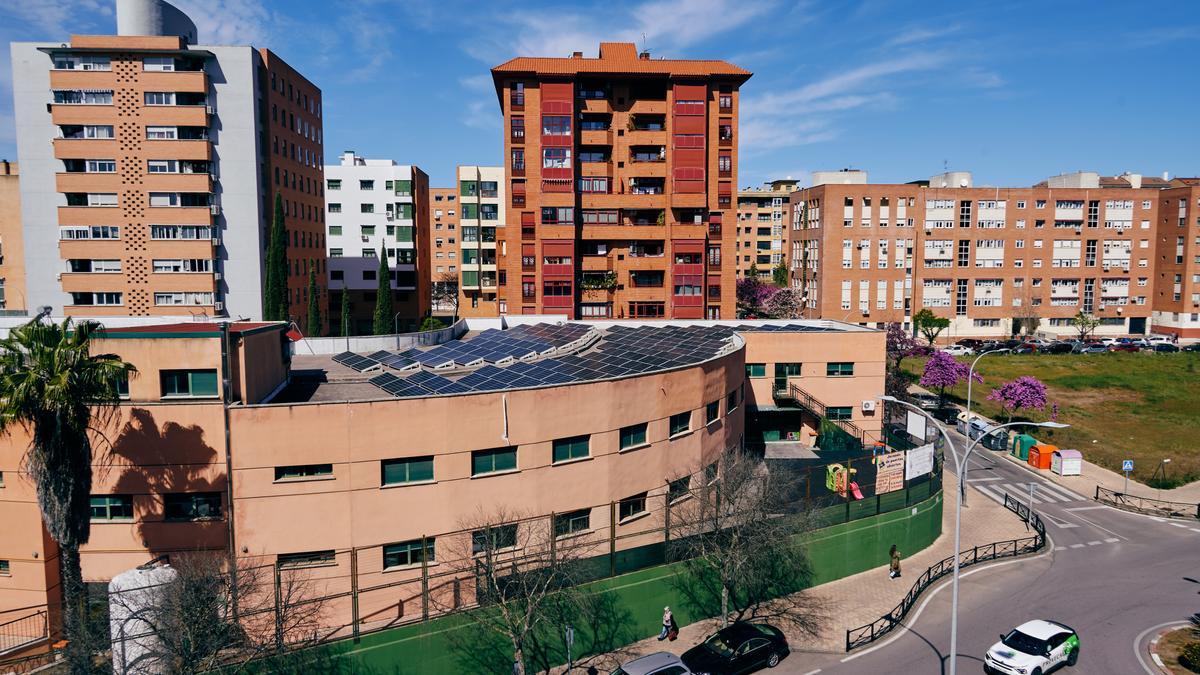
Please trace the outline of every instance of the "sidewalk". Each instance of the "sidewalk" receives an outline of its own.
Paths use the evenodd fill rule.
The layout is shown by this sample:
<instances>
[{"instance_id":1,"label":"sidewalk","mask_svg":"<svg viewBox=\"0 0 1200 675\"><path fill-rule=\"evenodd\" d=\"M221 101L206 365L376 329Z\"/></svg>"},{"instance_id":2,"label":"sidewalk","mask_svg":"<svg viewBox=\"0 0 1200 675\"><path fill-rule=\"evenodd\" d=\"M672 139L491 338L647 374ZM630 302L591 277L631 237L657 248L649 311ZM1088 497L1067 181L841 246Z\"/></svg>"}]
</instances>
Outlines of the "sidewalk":
<instances>
[{"instance_id":1,"label":"sidewalk","mask_svg":"<svg viewBox=\"0 0 1200 675\"><path fill-rule=\"evenodd\" d=\"M886 565L816 587L805 593L829 609L823 632L815 639L787 634L792 651L844 653L846 630L867 624L892 610L906 595L917 577L930 565L953 554L953 531L957 478L949 472L944 472L942 534L928 547L914 554L905 556L902 561L903 577L891 580ZM961 549L1034 535L1017 516L970 486L967 505L962 514ZM719 627L719 621L711 619L681 627L679 640L659 642L654 636L629 646L622 662L659 650L679 654L700 642Z\"/></svg>"}]
</instances>

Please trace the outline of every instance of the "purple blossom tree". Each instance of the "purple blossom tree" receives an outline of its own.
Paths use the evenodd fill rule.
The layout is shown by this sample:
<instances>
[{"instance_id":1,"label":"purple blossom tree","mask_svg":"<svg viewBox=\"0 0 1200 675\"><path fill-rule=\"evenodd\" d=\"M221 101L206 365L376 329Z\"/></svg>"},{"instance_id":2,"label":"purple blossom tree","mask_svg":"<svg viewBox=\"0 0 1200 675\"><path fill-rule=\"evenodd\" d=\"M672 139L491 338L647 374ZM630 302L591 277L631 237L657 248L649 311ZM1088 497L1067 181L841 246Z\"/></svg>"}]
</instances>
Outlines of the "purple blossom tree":
<instances>
[{"instance_id":1,"label":"purple blossom tree","mask_svg":"<svg viewBox=\"0 0 1200 675\"><path fill-rule=\"evenodd\" d=\"M737 278L736 287L736 299L740 316L752 316L764 314L764 305L776 294L782 289L772 284L764 283L755 276Z\"/></svg>"},{"instance_id":2,"label":"purple blossom tree","mask_svg":"<svg viewBox=\"0 0 1200 675\"><path fill-rule=\"evenodd\" d=\"M793 319L799 317L802 305L800 295L794 290L787 288L783 288L771 295L763 305L763 310L770 318L781 319Z\"/></svg>"},{"instance_id":3,"label":"purple blossom tree","mask_svg":"<svg viewBox=\"0 0 1200 675\"><path fill-rule=\"evenodd\" d=\"M1015 413L1021 410L1044 410L1048 404L1046 385L1033 376L1021 376L992 390L986 399L1001 403L1010 423ZM1057 405L1052 413L1057 417Z\"/></svg>"},{"instance_id":4,"label":"purple blossom tree","mask_svg":"<svg viewBox=\"0 0 1200 675\"><path fill-rule=\"evenodd\" d=\"M945 395L945 390L965 381L971 373L968 365L941 351L935 351L926 363L919 382L922 387L938 389L939 399L939 405L944 405ZM977 382L983 382L981 374L975 373L973 379Z\"/></svg>"},{"instance_id":5,"label":"purple blossom tree","mask_svg":"<svg viewBox=\"0 0 1200 675\"><path fill-rule=\"evenodd\" d=\"M912 354L917 345L916 340L904 330L900 324L896 322L887 324L886 344L887 370L885 374L885 390L887 394L899 398L905 398L912 376L902 369L902 363L904 359Z\"/></svg>"}]
</instances>

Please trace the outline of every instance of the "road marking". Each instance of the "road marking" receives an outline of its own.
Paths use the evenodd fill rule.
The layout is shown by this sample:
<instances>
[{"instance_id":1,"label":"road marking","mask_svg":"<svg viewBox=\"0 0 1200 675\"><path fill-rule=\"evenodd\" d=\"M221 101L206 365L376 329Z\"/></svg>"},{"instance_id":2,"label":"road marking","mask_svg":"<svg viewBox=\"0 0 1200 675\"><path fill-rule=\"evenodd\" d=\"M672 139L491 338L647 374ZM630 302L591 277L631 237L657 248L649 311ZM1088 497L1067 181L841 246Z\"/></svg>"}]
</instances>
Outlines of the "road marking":
<instances>
[{"instance_id":1,"label":"road marking","mask_svg":"<svg viewBox=\"0 0 1200 675\"><path fill-rule=\"evenodd\" d=\"M1057 551L1062 551L1067 550L1067 546L1056 546L1054 550Z\"/></svg>"},{"instance_id":2,"label":"road marking","mask_svg":"<svg viewBox=\"0 0 1200 675\"><path fill-rule=\"evenodd\" d=\"M1106 528L1075 513L1075 517L1093 527L1101 531L1109 534L1120 539L1126 539L1121 535Z\"/></svg>"},{"instance_id":3,"label":"road marking","mask_svg":"<svg viewBox=\"0 0 1200 675\"><path fill-rule=\"evenodd\" d=\"M998 490L998 488L987 486L972 486L977 490L991 499L1001 504L1004 504L1004 499L1002 493L998 495L998 494L992 490Z\"/></svg>"},{"instance_id":4,"label":"road marking","mask_svg":"<svg viewBox=\"0 0 1200 675\"><path fill-rule=\"evenodd\" d=\"M1166 667L1164 663L1160 657L1157 653L1152 653L1151 657L1156 664L1161 668L1165 669Z\"/></svg>"},{"instance_id":5,"label":"road marking","mask_svg":"<svg viewBox=\"0 0 1200 675\"><path fill-rule=\"evenodd\" d=\"M1166 519L1160 517L1150 516L1146 516L1153 520L1157 522L1166 522Z\"/></svg>"},{"instance_id":6,"label":"road marking","mask_svg":"<svg viewBox=\"0 0 1200 675\"><path fill-rule=\"evenodd\" d=\"M1083 548L1086 545L1082 544L1074 544L1069 547L1073 549Z\"/></svg>"},{"instance_id":7,"label":"road marking","mask_svg":"<svg viewBox=\"0 0 1200 675\"><path fill-rule=\"evenodd\" d=\"M1110 538L1103 540L1107 543L1115 543L1120 541L1119 539L1115 538Z\"/></svg>"},{"instance_id":8,"label":"road marking","mask_svg":"<svg viewBox=\"0 0 1200 675\"><path fill-rule=\"evenodd\" d=\"M991 477L977 478L968 478L968 484L972 484L977 482L996 481L1006 479L1002 476L989 476Z\"/></svg>"},{"instance_id":9,"label":"road marking","mask_svg":"<svg viewBox=\"0 0 1200 675\"><path fill-rule=\"evenodd\" d=\"M820 669L816 669L808 672L803 675L815 675L823 671Z\"/></svg>"},{"instance_id":10,"label":"road marking","mask_svg":"<svg viewBox=\"0 0 1200 675\"><path fill-rule=\"evenodd\" d=\"M1177 527L1183 528L1187 528L1186 524L1171 522L1170 525Z\"/></svg>"},{"instance_id":11,"label":"road marking","mask_svg":"<svg viewBox=\"0 0 1200 675\"><path fill-rule=\"evenodd\" d=\"M1200 533L1200 529L1196 528L1189 528L1190 531L1196 532Z\"/></svg>"},{"instance_id":12,"label":"road marking","mask_svg":"<svg viewBox=\"0 0 1200 675\"><path fill-rule=\"evenodd\" d=\"M1064 508L1065 511L1074 512L1080 511L1097 510L1101 510L1111 508L1107 506L1097 505L1099 506L1076 507L1068 508Z\"/></svg>"},{"instance_id":13,"label":"road marking","mask_svg":"<svg viewBox=\"0 0 1200 675\"><path fill-rule=\"evenodd\" d=\"M1066 501L1089 501L1077 493L1052 482L1044 482L1038 489L1044 488L1060 496Z\"/></svg>"},{"instance_id":14,"label":"road marking","mask_svg":"<svg viewBox=\"0 0 1200 675\"><path fill-rule=\"evenodd\" d=\"M1174 621L1160 624L1147 629L1140 633L1133 642L1133 649L1139 663L1147 674L1152 675L1160 675L1162 671L1156 671L1149 666L1143 657L1143 653L1140 648L1143 639L1150 633L1166 627L1173 629L1187 626L1187 624L1180 624Z\"/></svg>"},{"instance_id":15,"label":"road marking","mask_svg":"<svg viewBox=\"0 0 1200 675\"><path fill-rule=\"evenodd\" d=\"M1093 541L1086 542L1089 547L1090 546L1101 545L1102 543L1101 541L1097 540Z\"/></svg>"},{"instance_id":16,"label":"road marking","mask_svg":"<svg viewBox=\"0 0 1200 675\"><path fill-rule=\"evenodd\" d=\"M1061 522L1055 520L1046 514L1039 514L1044 521L1048 522L1057 527L1063 529L1079 528L1078 524L1065 521Z\"/></svg>"}]
</instances>

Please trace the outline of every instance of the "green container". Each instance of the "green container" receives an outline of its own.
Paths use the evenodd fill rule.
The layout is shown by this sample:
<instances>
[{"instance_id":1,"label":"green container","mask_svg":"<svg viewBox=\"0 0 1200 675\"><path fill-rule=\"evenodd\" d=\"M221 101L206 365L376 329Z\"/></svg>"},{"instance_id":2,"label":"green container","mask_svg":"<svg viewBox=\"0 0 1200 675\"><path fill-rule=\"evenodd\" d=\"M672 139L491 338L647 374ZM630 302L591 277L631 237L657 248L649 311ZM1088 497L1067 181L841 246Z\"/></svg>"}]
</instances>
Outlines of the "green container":
<instances>
[{"instance_id":1,"label":"green container","mask_svg":"<svg viewBox=\"0 0 1200 675\"><path fill-rule=\"evenodd\" d=\"M1013 440L1011 454L1023 461L1028 461L1029 449L1033 446L1037 444L1037 440L1032 436L1025 434L1019 434Z\"/></svg>"}]
</instances>

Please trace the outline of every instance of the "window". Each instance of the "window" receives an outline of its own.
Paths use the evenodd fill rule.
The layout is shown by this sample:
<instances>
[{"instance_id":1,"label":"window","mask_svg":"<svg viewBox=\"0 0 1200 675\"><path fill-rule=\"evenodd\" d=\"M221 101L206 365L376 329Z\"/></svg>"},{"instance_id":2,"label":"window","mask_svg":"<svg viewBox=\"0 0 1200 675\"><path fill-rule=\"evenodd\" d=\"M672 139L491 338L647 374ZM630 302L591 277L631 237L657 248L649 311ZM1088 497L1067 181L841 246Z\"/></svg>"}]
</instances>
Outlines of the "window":
<instances>
[{"instance_id":1,"label":"window","mask_svg":"<svg viewBox=\"0 0 1200 675\"><path fill-rule=\"evenodd\" d=\"M160 306L204 306L213 304L213 292L189 291L191 292L156 292L154 295L154 304Z\"/></svg>"},{"instance_id":2,"label":"window","mask_svg":"<svg viewBox=\"0 0 1200 675\"><path fill-rule=\"evenodd\" d=\"M383 566L385 570L434 562L435 558L434 537L390 544L383 546Z\"/></svg>"},{"instance_id":3,"label":"window","mask_svg":"<svg viewBox=\"0 0 1200 675\"><path fill-rule=\"evenodd\" d=\"M585 532L590 529L590 509L583 509L581 510L554 515L554 532L556 537L562 537Z\"/></svg>"},{"instance_id":4,"label":"window","mask_svg":"<svg viewBox=\"0 0 1200 675\"><path fill-rule=\"evenodd\" d=\"M624 521L646 513L646 504L647 492L642 492L620 500L618 504L618 517L619 521Z\"/></svg>"},{"instance_id":5,"label":"window","mask_svg":"<svg viewBox=\"0 0 1200 675\"><path fill-rule=\"evenodd\" d=\"M205 492L203 493L181 493L164 495L164 519L170 521L195 521L218 520L223 517L222 502L222 492Z\"/></svg>"},{"instance_id":6,"label":"window","mask_svg":"<svg viewBox=\"0 0 1200 675\"><path fill-rule=\"evenodd\" d=\"M776 363L774 369L774 381L773 386L775 391L785 391L788 387L788 378L793 377L800 376L802 372L802 363Z\"/></svg>"},{"instance_id":7,"label":"window","mask_svg":"<svg viewBox=\"0 0 1200 675\"><path fill-rule=\"evenodd\" d=\"M327 179L327 190L332 191L341 190L342 186L342 179Z\"/></svg>"},{"instance_id":8,"label":"window","mask_svg":"<svg viewBox=\"0 0 1200 675\"><path fill-rule=\"evenodd\" d=\"M308 465L296 465L275 467L274 472L274 481L293 480L299 480L333 476L333 471L332 464L312 464Z\"/></svg>"},{"instance_id":9,"label":"window","mask_svg":"<svg viewBox=\"0 0 1200 675\"><path fill-rule=\"evenodd\" d=\"M746 363L746 377L759 378L765 377L766 367L764 363Z\"/></svg>"},{"instance_id":10,"label":"window","mask_svg":"<svg viewBox=\"0 0 1200 675\"><path fill-rule=\"evenodd\" d=\"M847 421L852 419L853 408L850 406L841 406L837 407L826 407L826 417L832 421Z\"/></svg>"},{"instance_id":11,"label":"window","mask_svg":"<svg viewBox=\"0 0 1200 675\"><path fill-rule=\"evenodd\" d=\"M145 106L162 106L175 105L176 99L174 92L145 92L144 97Z\"/></svg>"},{"instance_id":12,"label":"window","mask_svg":"<svg viewBox=\"0 0 1200 675\"><path fill-rule=\"evenodd\" d=\"M212 271L212 259L154 259L152 262L152 268L154 273L207 273Z\"/></svg>"},{"instance_id":13,"label":"window","mask_svg":"<svg viewBox=\"0 0 1200 675\"><path fill-rule=\"evenodd\" d=\"M552 462L557 463L577 459L585 458L589 456L589 436L585 435L562 439L556 439L553 443L553 447Z\"/></svg>"},{"instance_id":14,"label":"window","mask_svg":"<svg viewBox=\"0 0 1200 675\"><path fill-rule=\"evenodd\" d=\"M691 410L673 415L669 417L669 436L673 437L690 431Z\"/></svg>"},{"instance_id":15,"label":"window","mask_svg":"<svg viewBox=\"0 0 1200 675\"><path fill-rule=\"evenodd\" d=\"M514 523L494 526L472 532L472 552L474 556L487 552L492 552L515 548L517 544L517 531L518 525Z\"/></svg>"},{"instance_id":16,"label":"window","mask_svg":"<svg viewBox=\"0 0 1200 675\"><path fill-rule=\"evenodd\" d=\"M620 431L620 449L623 450L647 444L647 423L642 423L622 428Z\"/></svg>"},{"instance_id":17,"label":"window","mask_svg":"<svg viewBox=\"0 0 1200 675\"><path fill-rule=\"evenodd\" d=\"M726 400L726 413L727 415L737 408L738 402L738 392L736 389L728 393Z\"/></svg>"},{"instance_id":18,"label":"window","mask_svg":"<svg viewBox=\"0 0 1200 675\"><path fill-rule=\"evenodd\" d=\"M360 213L375 213L374 204L366 203L360 203Z\"/></svg>"},{"instance_id":19,"label":"window","mask_svg":"<svg viewBox=\"0 0 1200 675\"><path fill-rule=\"evenodd\" d=\"M277 566L281 568L295 568L331 565L336 563L335 551L331 550L323 550L321 551L316 551L282 554L277 555Z\"/></svg>"},{"instance_id":20,"label":"window","mask_svg":"<svg viewBox=\"0 0 1200 675\"><path fill-rule=\"evenodd\" d=\"M90 499L91 521L102 521L133 520L132 495L103 495L99 496L93 495Z\"/></svg>"},{"instance_id":21,"label":"window","mask_svg":"<svg viewBox=\"0 0 1200 675\"><path fill-rule=\"evenodd\" d=\"M714 462L706 466L704 470L705 485L710 485L717 481L719 474L719 464L715 460Z\"/></svg>"},{"instance_id":22,"label":"window","mask_svg":"<svg viewBox=\"0 0 1200 675\"><path fill-rule=\"evenodd\" d=\"M570 135L571 131L571 118L568 116L559 116L543 115L543 135Z\"/></svg>"},{"instance_id":23,"label":"window","mask_svg":"<svg viewBox=\"0 0 1200 675\"><path fill-rule=\"evenodd\" d=\"M472 476L476 476L517 470L517 451L515 447L476 451L472 452Z\"/></svg>"},{"instance_id":24,"label":"window","mask_svg":"<svg viewBox=\"0 0 1200 675\"><path fill-rule=\"evenodd\" d=\"M170 72L175 71L175 62L173 58L169 57L150 57L148 56L143 58L143 71L153 71Z\"/></svg>"},{"instance_id":25,"label":"window","mask_svg":"<svg viewBox=\"0 0 1200 675\"><path fill-rule=\"evenodd\" d=\"M55 90L53 93L53 103L59 104L102 105L112 105L113 93L111 90L89 90L85 91L73 90Z\"/></svg>"},{"instance_id":26,"label":"window","mask_svg":"<svg viewBox=\"0 0 1200 675\"><path fill-rule=\"evenodd\" d=\"M0 576L11 576L10 560L0 560Z\"/></svg>"},{"instance_id":27,"label":"window","mask_svg":"<svg viewBox=\"0 0 1200 675\"><path fill-rule=\"evenodd\" d=\"M72 292L72 305L82 306L91 305L107 305L118 306L123 304L123 294L118 292Z\"/></svg>"},{"instance_id":28,"label":"window","mask_svg":"<svg viewBox=\"0 0 1200 675\"><path fill-rule=\"evenodd\" d=\"M543 149L543 168L552 168L569 169L571 166L571 152L570 148L550 147Z\"/></svg>"},{"instance_id":29,"label":"window","mask_svg":"<svg viewBox=\"0 0 1200 675\"><path fill-rule=\"evenodd\" d=\"M370 190L374 190L374 180L359 180L360 189L365 191Z\"/></svg>"},{"instance_id":30,"label":"window","mask_svg":"<svg viewBox=\"0 0 1200 675\"><path fill-rule=\"evenodd\" d=\"M690 477L685 477L670 481L668 484L668 503L674 503L685 497L689 494L689 487Z\"/></svg>"},{"instance_id":31,"label":"window","mask_svg":"<svg viewBox=\"0 0 1200 675\"><path fill-rule=\"evenodd\" d=\"M163 397L214 397L218 395L217 382L217 374L215 369L208 369L204 370L164 370L160 372L160 377Z\"/></svg>"},{"instance_id":32,"label":"window","mask_svg":"<svg viewBox=\"0 0 1200 675\"><path fill-rule=\"evenodd\" d=\"M385 460L381 461L381 485L391 485L434 481L433 456L424 456L412 458Z\"/></svg>"},{"instance_id":33,"label":"window","mask_svg":"<svg viewBox=\"0 0 1200 675\"><path fill-rule=\"evenodd\" d=\"M854 372L854 363L850 362L827 362L826 373L827 377L840 377L853 376Z\"/></svg>"},{"instance_id":34,"label":"window","mask_svg":"<svg viewBox=\"0 0 1200 675\"><path fill-rule=\"evenodd\" d=\"M706 405L706 425L711 424L719 419L720 415L720 400L718 400L711 402Z\"/></svg>"}]
</instances>

